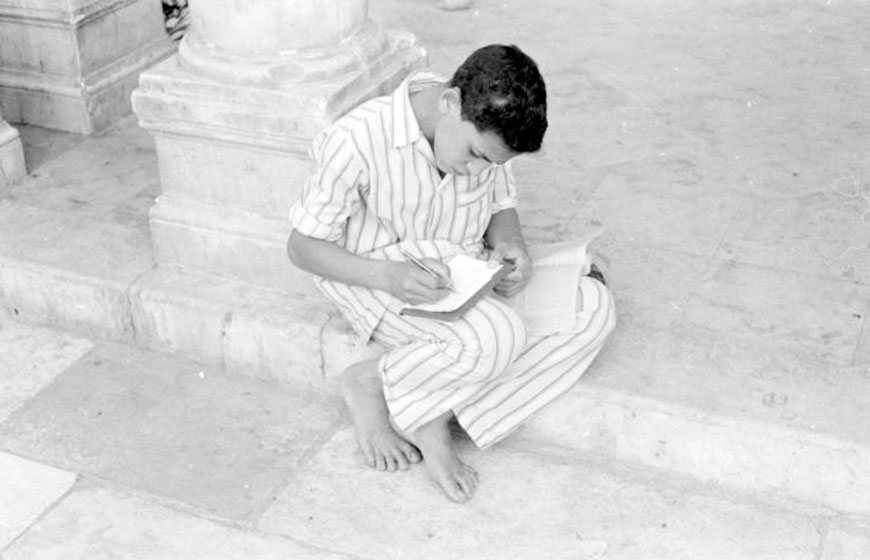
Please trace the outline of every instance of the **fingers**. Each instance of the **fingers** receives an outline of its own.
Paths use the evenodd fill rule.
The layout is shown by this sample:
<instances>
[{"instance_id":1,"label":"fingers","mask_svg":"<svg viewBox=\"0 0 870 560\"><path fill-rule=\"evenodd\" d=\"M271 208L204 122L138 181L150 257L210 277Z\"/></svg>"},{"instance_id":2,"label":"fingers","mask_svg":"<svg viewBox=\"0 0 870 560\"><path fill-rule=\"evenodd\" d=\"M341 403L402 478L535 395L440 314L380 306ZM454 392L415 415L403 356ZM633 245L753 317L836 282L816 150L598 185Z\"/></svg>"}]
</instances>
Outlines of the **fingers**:
<instances>
[{"instance_id":1,"label":"fingers","mask_svg":"<svg viewBox=\"0 0 870 560\"><path fill-rule=\"evenodd\" d=\"M497 263L501 263L506 255L506 247L503 245L498 245L492 249L490 255L489 260Z\"/></svg>"},{"instance_id":2,"label":"fingers","mask_svg":"<svg viewBox=\"0 0 870 560\"><path fill-rule=\"evenodd\" d=\"M529 282L532 272L532 266L530 258L524 248L513 245L502 245L495 248L491 255L491 261L497 258L499 263L507 263L511 265L512 269L499 283L495 288L496 293L506 297L510 297L518 293Z\"/></svg>"},{"instance_id":3,"label":"fingers","mask_svg":"<svg viewBox=\"0 0 870 560\"><path fill-rule=\"evenodd\" d=\"M445 297L450 293L449 284L449 280L442 277L437 277L418 269L413 274L408 276L408 293L406 301L413 304L426 303L433 303L439 301Z\"/></svg>"},{"instance_id":4,"label":"fingers","mask_svg":"<svg viewBox=\"0 0 870 560\"><path fill-rule=\"evenodd\" d=\"M516 270L504 277L494 288L495 292L502 296L509 297L521 291L528 283L530 279L530 275L523 274L520 270Z\"/></svg>"},{"instance_id":5,"label":"fingers","mask_svg":"<svg viewBox=\"0 0 870 560\"><path fill-rule=\"evenodd\" d=\"M422 260L430 269L435 274L426 273L426 277L423 282L427 287L433 290L451 290L453 286L450 267L445 264L436 260L427 258ZM445 294L438 294L440 299Z\"/></svg>"},{"instance_id":6,"label":"fingers","mask_svg":"<svg viewBox=\"0 0 870 560\"><path fill-rule=\"evenodd\" d=\"M505 297L510 297L518 293L525 285L525 283L517 283L513 284L500 284L495 287L494 291L498 294Z\"/></svg>"},{"instance_id":7,"label":"fingers","mask_svg":"<svg viewBox=\"0 0 870 560\"><path fill-rule=\"evenodd\" d=\"M428 258L424 258L423 261L429 267L440 276L443 278L450 278L450 269L447 265L440 261L434 259Z\"/></svg>"}]
</instances>

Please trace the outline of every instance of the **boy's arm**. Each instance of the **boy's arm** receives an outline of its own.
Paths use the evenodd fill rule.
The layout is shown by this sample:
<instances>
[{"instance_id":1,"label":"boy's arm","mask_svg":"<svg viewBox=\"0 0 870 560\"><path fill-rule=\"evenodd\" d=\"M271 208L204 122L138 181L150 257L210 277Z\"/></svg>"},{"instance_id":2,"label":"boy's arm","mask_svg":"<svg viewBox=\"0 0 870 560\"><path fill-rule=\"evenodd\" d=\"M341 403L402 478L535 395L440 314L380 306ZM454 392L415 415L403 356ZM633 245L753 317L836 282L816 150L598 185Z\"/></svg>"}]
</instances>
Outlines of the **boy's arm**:
<instances>
[{"instance_id":1,"label":"boy's arm","mask_svg":"<svg viewBox=\"0 0 870 560\"><path fill-rule=\"evenodd\" d=\"M426 264L440 274L438 278L432 276L411 263L370 259L353 254L342 247L332 242L310 237L293 230L288 240L287 251L290 260L298 267L319 276L346 284L382 290L409 304L433 303L445 297L449 292L448 286L449 270L444 264L432 259L425 259Z\"/></svg>"},{"instance_id":2,"label":"boy's arm","mask_svg":"<svg viewBox=\"0 0 870 560\"><path fill-rule=\"evenodd\" d=\"M490 259L499 263L506 261L513 264L514 270L503 279L495 288L496 292L504 296L512 296L521 290L531 279L532 265L522 233L518 215L514 208L507 208L492 215L489 225L484 236L485 241L492 250Z\"/></svg>"}]
</instances>

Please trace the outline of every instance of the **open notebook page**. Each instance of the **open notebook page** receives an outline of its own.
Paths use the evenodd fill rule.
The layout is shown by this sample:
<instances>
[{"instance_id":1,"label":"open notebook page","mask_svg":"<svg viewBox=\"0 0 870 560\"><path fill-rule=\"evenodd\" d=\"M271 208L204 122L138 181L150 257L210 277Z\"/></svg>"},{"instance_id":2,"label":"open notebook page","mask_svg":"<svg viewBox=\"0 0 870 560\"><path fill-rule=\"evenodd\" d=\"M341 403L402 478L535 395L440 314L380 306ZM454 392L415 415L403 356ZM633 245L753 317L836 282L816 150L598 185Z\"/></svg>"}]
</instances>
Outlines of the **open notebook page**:
<instances>
[{"instance_id":1,"label":"open notebook page","mask_svg":"<svg viewBox=\"0 0 870 560\"><path fill-rule=\"evenodd\" d=\"M575 327L576 319L577 294L579 278L590 271L591 259L588 252L588 245L603 231L598 228L581 238L557 243L529 246L529 253L533 263L533 273L531 281L521 292L510 298L503 298L523 319L529 334L540 336L569 331Z\"/></svg>"},{"instance_id":2,"label":"open notebook page","mask_svg":"<svg viewBox=\"0 0 870 560\"><path fill-rule=\"evenodd\" d=\"M492 266L486 261L473 258L463 254L457 254L446 263L450 270L455 290L443 299L435 303L406 306L404 310L412 310L432 312L451 312L458 309L487 285L500 270L500 266Z\"/></svg>"}]
</instances>

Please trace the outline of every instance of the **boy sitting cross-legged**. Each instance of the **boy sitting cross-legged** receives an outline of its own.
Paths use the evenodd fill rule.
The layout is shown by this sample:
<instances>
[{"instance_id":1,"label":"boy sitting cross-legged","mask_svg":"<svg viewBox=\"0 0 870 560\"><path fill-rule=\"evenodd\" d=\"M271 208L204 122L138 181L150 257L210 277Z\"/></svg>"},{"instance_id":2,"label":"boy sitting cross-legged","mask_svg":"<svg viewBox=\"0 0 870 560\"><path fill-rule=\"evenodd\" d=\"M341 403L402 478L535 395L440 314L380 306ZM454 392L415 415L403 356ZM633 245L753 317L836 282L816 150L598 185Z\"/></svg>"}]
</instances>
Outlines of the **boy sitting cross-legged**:
<instances>
[{"instance_id":1,"label":"boy sitting cross-legged","mask_svg":"<svg viewBox=\"0 0 870 560\"><path fill-rule=\"evenodd\" d=\"M313 149L317 169L289 214L294 228L288 241L288 255L296 265L314 274L318 287L339 309L363 339L375 341L388 349L380 358L351 366L342 376L342 393L354 420L358 442L371 467L394 472L422 459L432 478L454 502L470 499L478 483L477 473L456 455L448 424L454 418L479 448L490 446L512 432L525 419L574 385L595 357L615 323L613 298L603 283L587 276L580 279L577 319L574 329L544 337L529 337L520 316L496 296L483 297L459 321L447 322L398 314L405 304L436 302L448 294L449 268L442 263L457 253L513 264L513 271L494 288L499 295L514 295L529 282L532 267L515 209L517 190L509 162L516 155L539 150L547 126L545 85L535 63L516 46L491 45L474 51L448 82L426 71L408 77L393 94L366 102L343 117L315 139ZM429 274L403 257L403 250L423 260L438 276Z\"/></svg>"}]
</instances>

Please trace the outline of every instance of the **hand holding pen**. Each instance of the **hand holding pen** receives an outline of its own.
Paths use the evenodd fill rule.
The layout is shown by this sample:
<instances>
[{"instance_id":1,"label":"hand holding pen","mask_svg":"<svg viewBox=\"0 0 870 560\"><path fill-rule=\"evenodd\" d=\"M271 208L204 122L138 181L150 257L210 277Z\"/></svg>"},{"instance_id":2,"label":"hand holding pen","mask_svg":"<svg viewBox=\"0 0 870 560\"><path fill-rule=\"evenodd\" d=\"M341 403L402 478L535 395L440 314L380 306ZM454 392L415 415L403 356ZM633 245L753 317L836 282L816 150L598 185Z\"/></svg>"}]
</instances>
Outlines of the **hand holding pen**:
<instances>
[{"instance_id":1,"label":"hand holding pen","mask_svg":"<svg viewBox=\"0 0 870 560\"><path fill-rule=\"evenodd\" d=\"M444 298L454 289L449 268L442 263L433 259L421 259L403 250L402 255L407 259L407 264L401 264L400 272L393 277L393 288L390 292L403 301L410 304L433 303ZM408 265L413 265L409 270Z\"/></svg>"}]
</instances>

